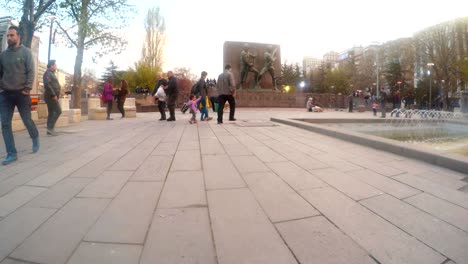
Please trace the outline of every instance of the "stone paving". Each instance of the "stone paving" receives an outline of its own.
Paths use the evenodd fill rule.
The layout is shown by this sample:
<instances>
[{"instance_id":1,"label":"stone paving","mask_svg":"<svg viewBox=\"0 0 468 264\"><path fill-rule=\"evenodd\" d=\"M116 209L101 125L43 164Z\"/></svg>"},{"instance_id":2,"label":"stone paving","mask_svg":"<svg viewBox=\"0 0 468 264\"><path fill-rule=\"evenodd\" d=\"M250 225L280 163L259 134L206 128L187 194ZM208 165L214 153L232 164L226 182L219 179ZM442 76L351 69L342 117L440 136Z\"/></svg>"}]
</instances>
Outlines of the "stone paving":
<instances>
[{"instance_id":1,"label":"stone paving","mask_svg":"<svg viewBox=\"0 0 468 264\"><path fill-rule=\"evenodd\" d=\"M339 117L368 118L372 113L349 113L339 112L309 113L301 109L237 109L237 121L217 125L215 121L188 124L189 115L178 113L176 122L158 121L159 113L139 113L137 118L108 121L87 121L62 129L61 136L45 137L45 128L41 125L41 150L36 154L30 154L31 143L25 130L15 134L20 160L10 165L0 167L0 264L42 263L59 264L64 263L97 264L106 263L207 263L233 264L335 263L357 264L362 263L429 264L468 263L468 194L458 190L467 184L465 175L447 169L296 128L269 122L270 117ZM5 155L3 141L0 145L0 157Z\"/></svg>"}]
</instances>

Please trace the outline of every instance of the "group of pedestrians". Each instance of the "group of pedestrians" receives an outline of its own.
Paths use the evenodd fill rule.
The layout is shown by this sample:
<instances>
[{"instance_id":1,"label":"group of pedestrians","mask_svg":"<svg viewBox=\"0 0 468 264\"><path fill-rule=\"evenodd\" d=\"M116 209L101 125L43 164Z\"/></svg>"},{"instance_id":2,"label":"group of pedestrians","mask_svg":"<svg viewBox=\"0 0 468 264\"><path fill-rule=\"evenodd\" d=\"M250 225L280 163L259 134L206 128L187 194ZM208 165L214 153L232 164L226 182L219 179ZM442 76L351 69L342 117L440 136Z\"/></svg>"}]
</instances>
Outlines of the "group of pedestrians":
<instances>
[{"instance_id":1,"label":"group of pedestrians","mask_svg":"<svg viewBox=\"0 0 468 264\"><path fill-rule=\"evenodd\" d=\"M206 79L208 73L203 71L200 78L192 88L188 103L187 104L192 115L189 121L192 124L197 122L196 115L199 110L201 114L200 121L207 121L212 120L208 110L210 102L214 112L214 103L218 102L217 117L217 124L223 124L224 105L228 102L230 107L229 120L235 122L235 93L236 95L235 83L231 65L227 64L223 73L218 76L218 80L215 82L216 87L210 90L210 86ZM167 71L168 80L164 79L162 73L159 73L158 80L151 95L157 98L158 107L161 117L159 120L175 121L175 105L179 92L178 93L177 81L172 71ZM169 118L166 119L166 115L165 111L166 103L169 110Z\"/></svg>"},{"instance_id":2,"label":"group of pedestrians","mask_svg":"<svg viewBox=\"0 0 468 264\"><path fill-rule=\"evenodd\" d=\"M6 156L2 162L3 166L18 160L12 128L12 122L14 111L16 107L27 130L32 140L32 153L38 152L40 147L39 133L31 115L31 101L30 92L33 86L35 71L35 67L31 50L20 44L19 28L15 26L9 26L7 33L8 48L0 54L0 114L2 134L6 150ZM50 60L47 65L47 69L43 76L44 90L44 100L47 105L48 112L47 123L47 135L52 136L59 135L55 130L55 125L62 112L59 101L61 88L56 76L57 64L55 60ZM152 95L158 97L158 107L161 114L160 120L175 121L175 110L178 93L177 81L172 71L167 71L167 80L163 78L161 73ZM229 121L235 121L235 84L231 66L227 64L223 73L219 75L216 85L217 89L218 113L217 124L223 124L223 112L225 103L229 102L230 108ZM110 77L104 85L104 90L101 98L107 105L107 120L111 120L112 103L115 95L117 102L117 106L123 118L125 117L124 103L129 92L127 80L121 80L119 88L112 88L113 81ZM202 110L202 120L210 120L207 108L209 100L213 103L215 97L208 92L208 87L205 80L207 73L203 72L198 84L199 91L198 98L194 96L196 103L200 102ZM166 104L169 111L169 118L166 118L165 110ZM193 112L193 121L197 111L201 107L197 106Z\"/></svg>"}]
</instances>

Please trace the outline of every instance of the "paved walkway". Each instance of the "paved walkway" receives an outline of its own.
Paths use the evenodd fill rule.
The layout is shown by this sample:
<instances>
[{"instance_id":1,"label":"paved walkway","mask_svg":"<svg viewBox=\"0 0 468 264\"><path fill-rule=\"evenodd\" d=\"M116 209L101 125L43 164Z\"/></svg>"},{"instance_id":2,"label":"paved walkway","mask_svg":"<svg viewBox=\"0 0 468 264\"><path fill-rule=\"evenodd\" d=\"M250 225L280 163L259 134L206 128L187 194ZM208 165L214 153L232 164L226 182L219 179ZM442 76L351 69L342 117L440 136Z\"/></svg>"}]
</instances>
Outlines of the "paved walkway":
<instances>
[{"instance_id":1,"label":"paved walkway","mask_svg":"<svg viewBox=\"0 0 468 264\"><path fill-rule=\"evenodd\" d=\"M445 169L296 128L269 122L269 117L318 117L367 117L372 114L338 112L308 113L301 109L238 109L236 121L218 125L213 121L191 125L187 122L189 115L177 114L177 122L160 122L156 113L138 114L138 118L108 121L87 121L62 129L65 133L57 137L45 137L45 129L41 127L41 148L38 154L30 154L30 140L24 131L15 134L20 159L11 165L0 167L0 264L38 263L124 264L141 263L230 263L234 264L341 263L351 264L370 263L421 264L468 263L468 194L457 190L467 184L463 179L468 176ZM4 155L3 141L0 146L0 156Z\"/></svg>"}]
</instances>

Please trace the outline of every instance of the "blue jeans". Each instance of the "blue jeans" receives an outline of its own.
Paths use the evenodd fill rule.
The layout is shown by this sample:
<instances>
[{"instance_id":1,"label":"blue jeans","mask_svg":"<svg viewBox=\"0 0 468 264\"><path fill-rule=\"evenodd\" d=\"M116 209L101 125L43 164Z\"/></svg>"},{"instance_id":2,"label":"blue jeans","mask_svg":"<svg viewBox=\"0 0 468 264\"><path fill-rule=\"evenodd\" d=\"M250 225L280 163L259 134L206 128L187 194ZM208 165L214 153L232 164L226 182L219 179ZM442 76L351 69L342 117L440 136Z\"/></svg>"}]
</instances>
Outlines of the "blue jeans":
<instances>
[{"instance_id":1,"label":"blue jeans","mask_svg":"<svg viewBox=\"0 0 468 264\"><path fill-rule=\"evenodd\" d=\"M18 91L4 91L0 93L0 112L2 131L3 138L5 143L6 149L7 154L12 155L16 155L17 151L15 145L12 128L12 120L15 107L16 106L24 124L28 131L31 138L37 138L39 134L34 122L31 116L31 100L29 95L25 95Z\"/></svg>"}]
</instances>

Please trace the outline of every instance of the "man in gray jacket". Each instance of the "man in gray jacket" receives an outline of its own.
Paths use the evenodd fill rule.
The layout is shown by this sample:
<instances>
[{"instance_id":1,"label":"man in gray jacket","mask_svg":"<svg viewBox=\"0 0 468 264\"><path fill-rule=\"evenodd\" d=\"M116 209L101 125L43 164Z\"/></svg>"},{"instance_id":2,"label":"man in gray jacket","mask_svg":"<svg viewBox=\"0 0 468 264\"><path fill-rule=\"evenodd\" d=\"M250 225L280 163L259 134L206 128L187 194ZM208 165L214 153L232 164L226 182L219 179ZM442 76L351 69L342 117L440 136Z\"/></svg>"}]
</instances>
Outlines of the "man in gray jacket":
<instances>
[{"instance_id":1,"label":"man in gray jacket","mask_svg":"<svg viewBox=\"0 0 468 264\"><path fill-rule=\"evenodd\" d=\"M48 110L47 127L47 135L55 136L57 135L54 129L56 122L60 116L62 112L59 100L60 93L61 87L55 74L57 67L55 60L50 60L47 65L47 69L43 75L44 93L44 99L47 105Z\"/></svg>"},{"instance_id":2,"label":"man in gray jacket","mask_svg":"<svg viewBox=\"0 0 468 264\"><path fill-rule=\"evenodd\" d=\"M218 108L218 124L223 124L223 108L227 100L230 106L229 121L235 121L234 115L235 113L235 94L236 92L234 78L233 74L231 73L232 69L231 64L226 64L225 69L223 73L219 75L217 83L217 87L219 95L218 100L219 105Z\"/></svg>"},{"instance_id":3,"label":"man in gray jacket","mask_svg":"<svg viewBox=\"0 0 468 264\"><path fill-rule=\"evenodd\" d=\"M30 50L20 44L19 28L15 26L10 26L7 33L8 49L0 54L0 110L2 133L5 144L7 155L1 164L7 165L17 160L17 152L15 145L12 128L12 120L15 107L16 106L24 124L28 131L33 143L32 152L35 153L39 150L39 134L34 122L31 117L31 102L30 93L34 80L35 69L32 54Z\"/></svg>"}]
</instances>

